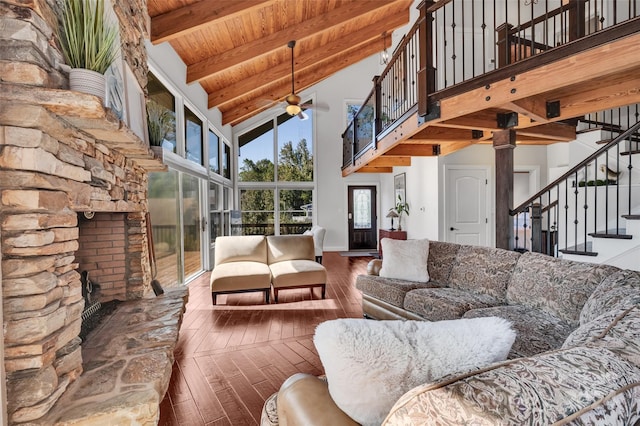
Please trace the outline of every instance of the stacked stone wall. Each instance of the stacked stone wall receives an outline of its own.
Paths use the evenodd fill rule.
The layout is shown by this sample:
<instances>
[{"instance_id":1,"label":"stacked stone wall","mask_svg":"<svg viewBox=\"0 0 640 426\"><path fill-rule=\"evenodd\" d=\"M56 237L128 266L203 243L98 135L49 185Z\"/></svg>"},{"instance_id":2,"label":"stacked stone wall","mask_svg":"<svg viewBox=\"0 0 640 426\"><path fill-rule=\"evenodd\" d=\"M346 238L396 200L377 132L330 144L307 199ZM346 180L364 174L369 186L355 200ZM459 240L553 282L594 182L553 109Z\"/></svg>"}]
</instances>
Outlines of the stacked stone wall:
<instances>
[{"instance_id":1,"label":"stacked stone wall","mask_svg":"<svg viewBox=\"0 0 640 426\"><path fill-rule=\"evenodd\" d=\"M36 423L54 406L64 392L83 372L80 333L83 302L77 253L80 242L79 212L108 212L119 216L123 224L122 247L112 245L111 261L118 261L121 265L109 264L115 277L124 270L124 281L105 288L108 298L137 299L150 292L150 268L148 258L145 213L147 209L147 173L135 159L109 146L99 137L84 130L81 125L89 119L95 128L102 119L106 130L114 127L113 117L107 113L93 115L88 111L84 118L64 117L64 112L85 111L97 101L91 98L71 95L52 99L67 87L67 75L60 69L61 59L54 30L56 0L0 0L0 90L16 95L15 100L0 99L0 227L4 342L4 367L7 378L7 405L9 424ZM123 28L139 20L137 27L123 36L122 41L126 46L125 58L136 57L139 64L134 71L143 88L146 84L146 54L142 40L148 20L145 0L114 1L119 11L135 9L139 17L129 16ZM122 147L131 137L127 129L118 129L122 124L116 122L116 132L122 132Z\"/></svg>"}]
</instances>

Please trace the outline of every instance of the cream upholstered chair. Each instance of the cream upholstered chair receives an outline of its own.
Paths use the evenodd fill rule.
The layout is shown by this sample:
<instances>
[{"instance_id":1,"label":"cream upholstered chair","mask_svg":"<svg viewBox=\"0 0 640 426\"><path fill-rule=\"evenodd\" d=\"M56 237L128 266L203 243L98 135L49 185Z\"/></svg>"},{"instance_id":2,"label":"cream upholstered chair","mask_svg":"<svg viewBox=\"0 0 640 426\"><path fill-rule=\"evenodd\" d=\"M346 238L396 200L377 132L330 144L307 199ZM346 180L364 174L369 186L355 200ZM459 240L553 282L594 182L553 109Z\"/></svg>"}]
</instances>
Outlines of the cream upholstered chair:
<instances>
[{"instance_id":1,"label":"cream upholstered chair","mask_svg":"<svg viewBox=\"0 0 640 426\"><path fill-rule=\"evenodd\" d=\"M315 224L311 229L304 232L304 235L312 235L314 241L315 259L318 263L322 264L323 248L323 243L326 231L326 229Z\"/></svg>"}]
</instances>

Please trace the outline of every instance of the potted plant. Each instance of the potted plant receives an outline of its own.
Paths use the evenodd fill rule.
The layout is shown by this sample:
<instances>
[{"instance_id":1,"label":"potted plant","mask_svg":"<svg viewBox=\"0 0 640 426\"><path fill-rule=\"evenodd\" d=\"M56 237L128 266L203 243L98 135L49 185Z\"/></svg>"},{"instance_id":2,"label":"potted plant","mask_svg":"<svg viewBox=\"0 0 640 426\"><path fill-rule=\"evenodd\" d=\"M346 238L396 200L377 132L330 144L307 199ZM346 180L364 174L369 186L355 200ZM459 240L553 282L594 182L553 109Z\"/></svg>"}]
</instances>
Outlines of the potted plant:
<instances>
[{"instance_id":1,"label":"potted plant","mask_svg":"<svg viewBox=\"0 0 640 426\"><path fill-rule=\"evenodd\" d=\"M92 94L103 100L105 96L105 73L117 56L118 26L105 22L104 7L104 0L66 0L61 2L61 26L59 30L59 36L61 49L67 65L71 68L69 72L69 82L71 90Z\"/></svg>"},{"instance_id":2,"label":"potted plant","mask_svg":"<svg viewBox=\"0 0 640 426\"><path fill-rule=\"evenodd\" d=\"M147 121L150 145L153 147L161 147L163 142L166 138L173 130L173 117L172 112L153 100L149 100L147 103Z\"/></svg>"},{"instance_id":3,"label":"potted plant","mask_svg":"<svg viewBox=\"0 0 640 426\"><path fill-rule=\"evenodd\" d=\"M407 203L402 200L402 195L398 194L396 203L395 207L390 208L389 210L394 210L398 215L398 230L402 230L402 227L401 222L403 213L407 214L408 217L409 213L409 207L408 203Z\"/></svg>"}]
</instances>

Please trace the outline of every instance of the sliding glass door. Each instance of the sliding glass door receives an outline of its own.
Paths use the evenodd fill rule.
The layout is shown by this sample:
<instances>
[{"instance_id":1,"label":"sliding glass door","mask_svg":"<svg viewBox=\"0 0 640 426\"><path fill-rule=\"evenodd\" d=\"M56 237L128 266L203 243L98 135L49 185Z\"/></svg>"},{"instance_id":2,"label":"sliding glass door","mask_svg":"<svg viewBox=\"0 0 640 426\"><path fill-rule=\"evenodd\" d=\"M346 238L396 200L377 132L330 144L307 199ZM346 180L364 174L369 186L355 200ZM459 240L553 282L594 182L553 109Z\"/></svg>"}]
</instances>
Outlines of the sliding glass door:
<instances>
[{"instance_id":1,"label":"sliding glass door","mask_svg":"<svg viewBox=\"0 0 640 426\"><path fill-rule=\"evenodd\" d=\"M202 234L206 227L201 214L202 209L201 204L202 195L201 194L201 179L184 173L182 175L182 199L183 223L184 274L185 281L203 270L202 253Z\"/></svg>"}]
</instances>

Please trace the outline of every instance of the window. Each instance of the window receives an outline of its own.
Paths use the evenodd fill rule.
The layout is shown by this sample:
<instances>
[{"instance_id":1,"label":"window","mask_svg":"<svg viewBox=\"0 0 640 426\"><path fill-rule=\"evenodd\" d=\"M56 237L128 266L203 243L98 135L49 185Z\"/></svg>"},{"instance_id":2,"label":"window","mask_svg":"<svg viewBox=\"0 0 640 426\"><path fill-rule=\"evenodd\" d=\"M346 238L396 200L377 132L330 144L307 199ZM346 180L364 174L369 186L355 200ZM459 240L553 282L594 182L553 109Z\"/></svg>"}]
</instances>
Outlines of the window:
<instances>
[{"instance_id":1,"label":"window","mask_svg":"<svg viewBox=\"0 0 640 426\"><path fill-rule=\"evenodd\" d=\"M233 232L234 235L275 235L274 208L274 189L241 189L240 194L241 224L232 224L232 227L240 227L241 233Z\"/></svg>"},{"instance_id":2,"label":"window","mask_svg":"<svg viewBox=\"0 0 640 426\"><path fill-rule=\"evenodd\" d=\"M226 179L231 179L231 148L227 143L223 143L223 157L222 161L223 167L223 177L228 178Z\"/></svg>"},{"instance_id":3,"label":"window","mask_svg":"<svg viewBox=\"0 0 640 426\"><path fill-rule=\"evenodd\" d=\"M190 109L185 106L184 108L185 126L185 158L203 166L203 121L195 115Z\"/></svg>"},{"instance_id":4,"label":"window","mask_svg":"<svg viewBox=\"0 0 640 426\"><path fill-rule=\"evenodd\" d=\"M312 190L282 189L279 192L280 210L279 208L280 222L280 235L295 234L299 234L312 227Z\"/></svg>"},{"instance_id":5,"label":"window","mask_svg":"<svg viewBox=\"0 0 640 426\"><path fill-rule=\"evenodd\" d=\"M148 73L148 85L147 85L149 96L149 104L148 108L157 108L166 110L169 114L163 115L167 120L166 127L166 134L163 127L164 138L160 145L165 149L175 152L177 147L176 142L176 102L175 97L152 73Z\"/></svg>"},{"instance_id":6,"label":"window","mask_svg":"<svg viewBox=\"0 0 640 426\"><path fill-rule=\"evenodd\" d=\"M239 137L239 167L238 180L241 182L274 182L274 130L273 121L269 121L258 127L244 134Z\"/></svg>"},{"instance_id":7,"label":"window","mask_svg":"<svg viewBox=\"0 0 640 426\"><path fill-rule=\"evenodd\" d=\"M278 128L278 180L290 182L313 182L313 158L312 133L313 129L311 116L306 120L302 120L284 113L277 118Z\"/></svg>"},{"instance_id":8,"label":"window","mask_svg":"<svg viewBox=\"0 0 640 426\"><path fill-rule=\"evenodd\" d=\"M210 130L209 131L208 145L209 149L209 168L212 173L220 174L220 164L219 153L220 149L219 142L220 144L220 139L217 134Z\"/></svg>"},{"instance_id":9,"label":"window","mask_svg":"<svg viewBox=\"0 0 640 426\"><path fill-rule=\"evenodd\" d=\"M238 143L240 150L240 162L238 166L238 184L240 191L240 211L232 223L232 235L248 235L299 234L311 228L313 219L314 162L313 155L313 121L311 113L308 119L302 120L298 117L282 114L238 136Z\"/></svg>"}]
</instances>

